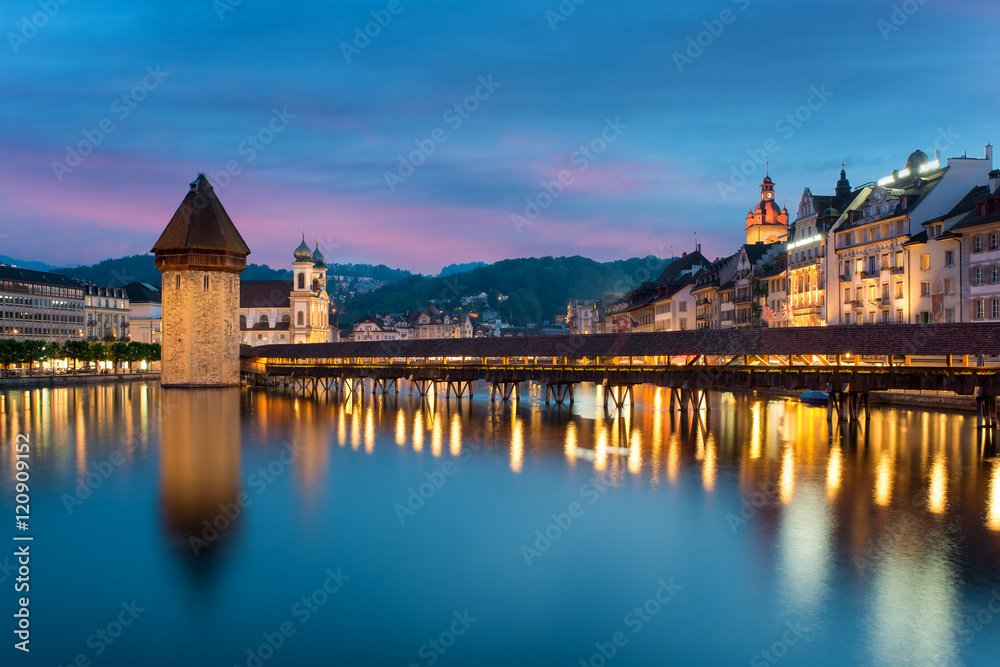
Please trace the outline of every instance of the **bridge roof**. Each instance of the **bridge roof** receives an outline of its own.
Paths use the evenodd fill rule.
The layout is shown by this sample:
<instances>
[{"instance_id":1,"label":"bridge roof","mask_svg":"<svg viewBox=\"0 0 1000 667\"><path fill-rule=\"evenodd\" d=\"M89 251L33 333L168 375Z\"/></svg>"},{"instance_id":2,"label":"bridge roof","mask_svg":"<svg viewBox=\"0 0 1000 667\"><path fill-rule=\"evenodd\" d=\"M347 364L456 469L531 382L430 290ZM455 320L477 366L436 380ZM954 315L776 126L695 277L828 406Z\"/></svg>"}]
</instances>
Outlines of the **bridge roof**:
<instances>
[{"instance_id":1,"label":"bridge roof","mask_svg":"<svg viewBox=\"0 0 1000 667\"><path fill-rule=\"evenodd\" d=\"M497 338L483 338L267 345L241 350L244 357L279 358L441 357L548 357L557 356L578 357L716 355L832 355L836 354L938 356L946 354L959 355L1000 354L1000 323L957 323L951 324L908 325L903 324L745 329Z\"/></svg>"}]
</instances>

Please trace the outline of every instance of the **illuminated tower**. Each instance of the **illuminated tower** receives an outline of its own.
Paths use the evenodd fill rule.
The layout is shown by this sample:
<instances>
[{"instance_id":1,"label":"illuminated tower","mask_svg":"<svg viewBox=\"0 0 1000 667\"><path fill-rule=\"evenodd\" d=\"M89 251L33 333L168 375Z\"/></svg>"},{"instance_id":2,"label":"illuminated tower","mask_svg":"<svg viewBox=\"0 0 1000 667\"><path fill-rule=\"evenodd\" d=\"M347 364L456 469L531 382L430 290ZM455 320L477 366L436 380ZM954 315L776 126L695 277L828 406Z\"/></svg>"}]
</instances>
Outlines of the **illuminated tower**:
<instances>
[{"instance_id":1,"label":"illuminated tower","mask_svg":"<svg viewBox=\"0 0 1000 667\"><path fill-rule=\"evenodd\" d=\"M239 276L246 266L246 258L250 251L203 173L199 175L151 251L156 255L156 267L162 272L162 365L161 384L165 387L225 386L239 385Z\"/></svg>"},{"instance_id":2,"label":"illuminated tower","mask_svg":"<svg viewBox=\"0 0 1000 667\"><path fill-rule=\"evenodd\" d=\"M760 186L761 191L760 202L753 211L748 212L746 219L747 243L773 243L787 238L788 212L786 208L779 209L774 200L774 182L767 175Z\"/></svg>"}]
</instances>

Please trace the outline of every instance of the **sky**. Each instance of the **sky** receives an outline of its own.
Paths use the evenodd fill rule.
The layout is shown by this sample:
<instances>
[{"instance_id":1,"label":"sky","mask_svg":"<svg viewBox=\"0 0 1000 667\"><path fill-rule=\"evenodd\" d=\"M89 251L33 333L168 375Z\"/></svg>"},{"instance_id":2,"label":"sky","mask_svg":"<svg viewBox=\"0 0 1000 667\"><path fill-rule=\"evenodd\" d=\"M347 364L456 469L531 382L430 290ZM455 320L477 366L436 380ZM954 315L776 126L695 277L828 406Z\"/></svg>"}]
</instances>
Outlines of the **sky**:
<instances>
[{"instance_id":1,"label":"sky","mask_svg":"<svg viewBox=\"0 0 1000 667\"><path fill-rule=\"evenodd\" d=\"M1000 56L1000 4L994 0L818 1L507 0L503 2L406 0L264 2L259 0L214 0L126 3L95 0L6 0L0 14L0 254L68 266L149 251L199 171L205 173L252 251L249 261L287 268L303 232L331 261L381 263L431 275L449 263L536 256L582 255L603 261L651 254L668 257L696 247L711 258L732 253L743 240L746 211L759 200L758 186L767 168L793 218L803 188L831 195L843 161L854 186L900 169L913 149L981 158L986 144L1000 141L1000 90L995 75Z\"/></svg>"}]
</instances>

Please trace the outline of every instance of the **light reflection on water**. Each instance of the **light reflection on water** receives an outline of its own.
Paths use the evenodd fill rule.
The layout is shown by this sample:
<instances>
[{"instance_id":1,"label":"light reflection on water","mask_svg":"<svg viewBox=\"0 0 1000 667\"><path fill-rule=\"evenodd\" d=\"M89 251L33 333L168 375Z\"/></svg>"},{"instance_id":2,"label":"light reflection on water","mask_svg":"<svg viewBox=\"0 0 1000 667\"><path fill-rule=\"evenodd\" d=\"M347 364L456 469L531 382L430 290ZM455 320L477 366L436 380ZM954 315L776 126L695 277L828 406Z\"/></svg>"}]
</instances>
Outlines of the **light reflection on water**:
<instances>
[{"instance_id":1,"label":"light reflection on water","mask_svg":"<svg viewBox=\"0 0 1000 667\"><path fill-rule=\"evenodd\" d=\"M601 387L578 386L575 406L545 406L537 387L523 393L519 406L406 395L297 396L288 389L169 390L141 383L2 393L3 479L14 484L13 434L33 433L33 498L55 554L37 595L39 624L49 623L59 637L39 652L56 663L69 662L109 608L138 594L155 604L158 621L134 632L135 643L102 656L102 664L160 664L141 651L168 636L192 637L163 652L164 665L196 647L207 661L183 660L187 664L235 664L260 633L281 622L285 602L312 586L307 575L339 558L361 583L315 630L301 634L276 664L318 664L334 632L348 663L418 662L416 651L453 609L474 608L487 620L455 649L453 664L577 663L620 627L621 613L646 599L649 582L672 575L686 586L656 633L644 634L622 650L615 664L646 664L670 656L682 662L745 662L781 638L786 621L808 627L808 640L789 650L787 664L991 664L1000 648L1000 612L982 621L1000 584L1000 460L968 414L876 408L867 423L827 425L824 411L788 399L738 394L713 395L711 413L670 411L663 389L637 387L635 411L604 416ZM534 564L527 568L517 549L580 496L580 485L598 474L612 488ZM64 499L115 451L126 461L70 514ZM401 524L391 508L425 481L434 487L414 515ZM227 525L195 556L191 544L215 521ZM206 613L214 617L211 649L194 640ZM537 635L537 628L555 623L559 639ZM54 613L68 602L82 610L74 617ZM726 629L726 643L708 640L713 627ZM390 629L380 623L386 606L395 610ZM456 463L458 472L443 474L444 462Z\"/></svg>"}]
</instances>

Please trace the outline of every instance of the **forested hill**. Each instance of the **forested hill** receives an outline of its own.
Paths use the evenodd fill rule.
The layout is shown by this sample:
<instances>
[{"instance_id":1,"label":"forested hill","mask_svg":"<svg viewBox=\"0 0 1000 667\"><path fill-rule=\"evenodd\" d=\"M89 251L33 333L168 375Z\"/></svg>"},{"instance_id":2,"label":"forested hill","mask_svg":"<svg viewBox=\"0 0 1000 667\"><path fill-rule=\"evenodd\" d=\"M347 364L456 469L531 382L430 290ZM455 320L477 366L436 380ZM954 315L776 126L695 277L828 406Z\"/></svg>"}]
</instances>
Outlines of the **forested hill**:
<instances>
[{"instance_id":1,"label":"forested hill","mask_svg":"<svg viewBox=\"0 0 1000 667\"><path fill-rule=\"evenodd\" d=\"M89 281L102 286L117 287L133 282L144 282L159 286L161 281L160 271L155 268L155 257L150 254L139 254L115 259L108 259L93 265L54 269L54 271L79 280ZM342 275L366 277L388 282L399 280L411 275L408 271L392 268L382 265L327 263L328 275ZM241 275L243 280L291 279L292 273L287 269L273 269L266 265L260 265L250 263Z\"/></svg>"},{"instance_id":2,"label":"forested hill","mask_svg":"<svg viewBox=\"0 0 1000 667\"><path fill-rule=\"evenodd\" d=\"M462 296L491 292L490 304L496 303L495 295L502 294L509 298L499 307L503 317L516 326L553 319L555 315L566 312L567 303L574 300L595 300L610 292L626 292L645 281L656 278L670 261L651 256L603 263L578 256L554 258L550 257L505 260L456 275L432 278L415 275L365 294L358 294L346 302L341 322L352 322L367 314L397 313L425 308L432 299L439 308L450 308L458 305Z\"/></svg>"}]
</instances>

